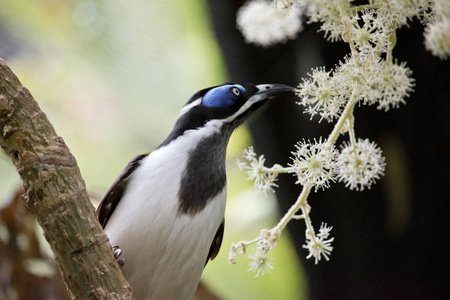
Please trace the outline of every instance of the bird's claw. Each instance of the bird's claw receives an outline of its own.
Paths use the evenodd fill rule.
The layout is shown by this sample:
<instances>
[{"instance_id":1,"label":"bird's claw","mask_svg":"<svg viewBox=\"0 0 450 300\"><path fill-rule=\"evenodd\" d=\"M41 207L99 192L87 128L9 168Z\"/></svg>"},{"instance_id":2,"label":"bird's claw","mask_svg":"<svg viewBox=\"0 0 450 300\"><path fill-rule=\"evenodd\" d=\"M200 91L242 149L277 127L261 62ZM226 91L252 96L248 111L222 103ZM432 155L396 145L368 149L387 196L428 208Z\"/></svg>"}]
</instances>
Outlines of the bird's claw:
<instances>
[{"instance_id":1,"label":"bird's claw","mask_svg":"<svg viewBox=\"0 0 450 300\"><path fill-rule=\"evenodd\" d=\"M124 263L125 265L126 259L124 258L120 258L118 257L122 254L122 250L117 246L113 246L114 256L118 263L120 267L123 267Z\"/></svg>"}]
</instances>

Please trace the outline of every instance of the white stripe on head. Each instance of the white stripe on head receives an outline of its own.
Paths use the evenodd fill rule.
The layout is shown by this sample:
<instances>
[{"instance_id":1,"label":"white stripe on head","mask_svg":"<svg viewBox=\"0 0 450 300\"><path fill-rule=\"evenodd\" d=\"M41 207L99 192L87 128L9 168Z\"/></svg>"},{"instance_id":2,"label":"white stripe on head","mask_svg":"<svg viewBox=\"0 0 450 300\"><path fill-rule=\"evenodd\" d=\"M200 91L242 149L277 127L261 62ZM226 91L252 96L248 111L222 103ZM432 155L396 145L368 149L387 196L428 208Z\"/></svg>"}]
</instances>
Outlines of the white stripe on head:
<instances>
[{"instance_id":1,"label":"white stripe on head","mask_svg":"<svg viewBox=\"0 0 450 300\"><path fill-rule=\"evenodd\" d=\"M182 115L186 113L194 107L201 104L202 103L202 99L201 97L186 105L180 110L180 115Z\"/></svg>"},{"instance_id":2,"label":"white stripe on head","mask_svg":"<svg viewBox=\"0 0 450 300\"><path fill-rule=\"evenodd\" d=\"M247 100L239 109L238 111L229 117L225 119L225 122L232 122L237 117L243 113L250 108L253 104L253 102L249 100Z\"/></svg>"},{"instance_id":3,"label":"white stripe on head","mask_svg":"<svg viewBox=\"0 0 450 300\"><path fill-rule=\"evenodd\" d=\"M252 101L254 96L249 99L240 107L238 111L224 120L226 122L231 122L251 107L254 103L259 101L261 99L257 99L257 101ZM192 109L192 108L201 104L202 104L202 97L199 97L199 98L188 104L183 107L180 111L180 116L186 113Z\"/></svg>"}]
</instances>

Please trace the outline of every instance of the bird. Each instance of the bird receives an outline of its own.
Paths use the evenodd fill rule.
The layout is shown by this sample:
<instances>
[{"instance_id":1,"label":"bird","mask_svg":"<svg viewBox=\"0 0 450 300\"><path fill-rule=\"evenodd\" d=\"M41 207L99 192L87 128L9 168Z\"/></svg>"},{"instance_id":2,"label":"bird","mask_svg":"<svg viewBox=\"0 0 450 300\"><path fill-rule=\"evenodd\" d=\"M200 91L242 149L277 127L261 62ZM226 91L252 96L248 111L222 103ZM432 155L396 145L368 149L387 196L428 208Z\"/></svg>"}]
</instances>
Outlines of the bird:
<instances>
[{"instance_id":1,"label":"bird","mask_svg":"<svg viewBox=\"0 0 450 300\"><path fill-rule=\"evenodd\" d=\"M233 131L264 104L267 100L294 92L294 87L282 84L243 84L228 83L221 85L203 89L194 94L182 108L173 129L165 140L152 152L139 155L132 159L106 193L97 210L98 219L114 248L116 257L128 282L132 287L135 298L139 300L168 299L192 299L199 283L202 272L208 261L216 258L222 243L227 190L225 162L227 145Z\"/></svg>"}]
</instances>

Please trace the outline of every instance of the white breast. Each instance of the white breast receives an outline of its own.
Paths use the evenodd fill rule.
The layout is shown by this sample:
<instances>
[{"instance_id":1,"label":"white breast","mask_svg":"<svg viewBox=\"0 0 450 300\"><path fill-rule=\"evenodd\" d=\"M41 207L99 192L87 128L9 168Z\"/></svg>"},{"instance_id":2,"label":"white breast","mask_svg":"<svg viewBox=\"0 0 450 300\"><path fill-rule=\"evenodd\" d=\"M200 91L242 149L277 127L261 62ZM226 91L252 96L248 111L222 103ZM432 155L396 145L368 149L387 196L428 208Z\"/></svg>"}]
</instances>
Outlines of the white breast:
<instances>
[{"instance_id":1,"label":"white breast","mask_svg":"<svg viewBox=\"0 0 450 300\"><path fill-rule=\"evenodd\" d=\"M215 201L209 201L204 210L194 216L184 215L177 215L178 203L177 193L179 189L180 179L185 168L189 152L205 134L212 133L218 130L217 125L213 123L200 130L189 131L175 140L161 150L156 150L143 159L141 166L136 169L131 176L124 195L107 224L105 230L110 240L112 246L119 246L122 250L122 256L127 259L122 271L134 290L135 298L139 300L160 299L191 299L197 287L212 242L218 228L222 222L225 210L226 186Z\"/></svg>"}]
</instances>

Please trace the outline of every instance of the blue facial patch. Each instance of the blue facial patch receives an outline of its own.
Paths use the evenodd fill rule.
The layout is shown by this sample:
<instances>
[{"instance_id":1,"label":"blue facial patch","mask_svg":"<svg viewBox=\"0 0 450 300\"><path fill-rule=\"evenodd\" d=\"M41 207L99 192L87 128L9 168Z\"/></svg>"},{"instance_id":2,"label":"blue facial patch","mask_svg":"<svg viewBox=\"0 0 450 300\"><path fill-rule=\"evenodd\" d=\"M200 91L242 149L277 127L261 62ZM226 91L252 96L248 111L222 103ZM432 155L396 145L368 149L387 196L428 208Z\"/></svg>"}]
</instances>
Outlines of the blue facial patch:
<instances>
[{"instance_id":1,"label":"blue facial patch","mask_svg":"<svg viewBox=\"0 0 450 300\"><path fill-rule=\"evenodd\" d=\"M225 107L234 104L245 91L244 87L240 85L223 85L210 90L203 96L202 100L202 104L209 107Z\"/></svg>"}]
</instances>

